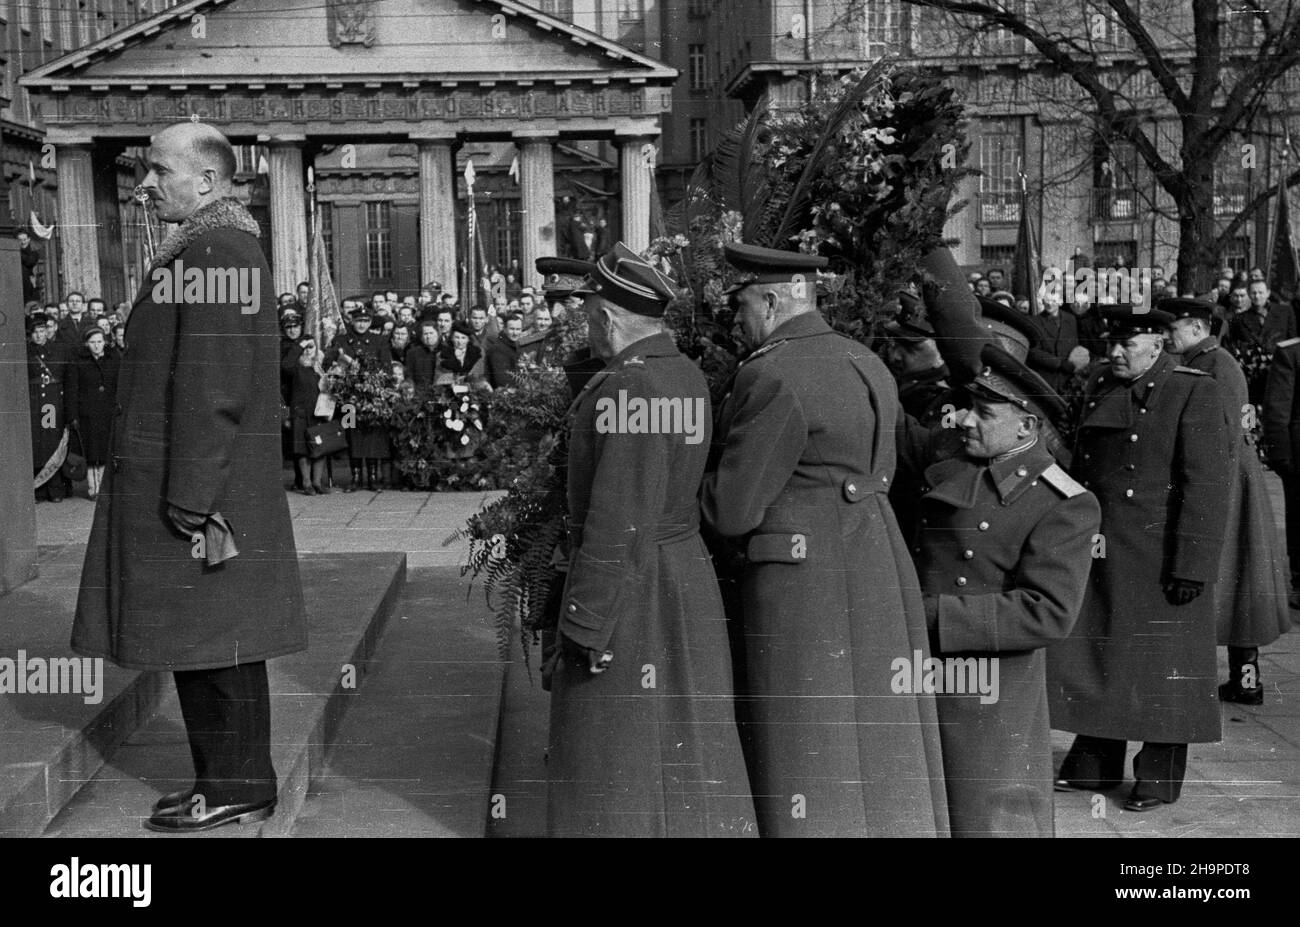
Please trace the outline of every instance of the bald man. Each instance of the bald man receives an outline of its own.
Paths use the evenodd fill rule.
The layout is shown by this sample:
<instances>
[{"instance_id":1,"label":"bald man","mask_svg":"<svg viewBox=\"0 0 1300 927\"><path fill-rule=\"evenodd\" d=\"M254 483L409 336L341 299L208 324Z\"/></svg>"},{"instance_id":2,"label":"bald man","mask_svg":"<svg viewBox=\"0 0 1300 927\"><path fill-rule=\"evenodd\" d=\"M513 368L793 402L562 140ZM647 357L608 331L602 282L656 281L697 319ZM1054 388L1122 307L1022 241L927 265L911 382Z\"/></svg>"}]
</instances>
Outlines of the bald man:
<instances>
[{"instance_id":1,"label":"bald man","mask_svg":"<svg viewBox=\"0 0 1300 927\"><path fill-rule=\"evenodd\" d=\"M194 785L162 797L145 826L176 834L265 819L274 812L277 790L271 758L267 659L306 649L306 631L295 546L280 474L278 332L270 272L257 240L259 227L232 193L235 156L225 136L209 126L184 122L153 137L143 186L160 219L177 225L163 240L131 312L118 386L110 457L87 549L72 638L73 650L136 670L173 671L195 768Z\"/></svg>"}]
</instances>

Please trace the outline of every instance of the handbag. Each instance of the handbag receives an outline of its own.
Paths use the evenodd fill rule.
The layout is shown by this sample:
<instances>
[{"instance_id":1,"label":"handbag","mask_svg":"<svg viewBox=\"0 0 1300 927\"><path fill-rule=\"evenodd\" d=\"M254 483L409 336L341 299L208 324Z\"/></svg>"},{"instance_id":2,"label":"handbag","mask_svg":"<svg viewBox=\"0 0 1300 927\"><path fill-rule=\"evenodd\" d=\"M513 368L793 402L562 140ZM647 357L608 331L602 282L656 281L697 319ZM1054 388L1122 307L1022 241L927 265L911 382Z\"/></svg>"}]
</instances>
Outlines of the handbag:
<instances>
[{"instance_id":1,"label":"handbag","mask_svg":"<svg viewBox=\"0 0 1300 927\"><path fill-rule=\"evenodd\" d=\"M308 427L306 433L309 456L313 459L331 455L347 448L347 442L341 422L331 421Z\"/></svg>"},{"instance_id":2,"label":"handbag","mask_svg":"<svg viewBox=\"0 0 1300 927\"><path fill-rule=\"evenodd\" d=\"M70 447L67 452L61 468L63 475L72 482L77 482L87 478L87 464L84 455L84 446L78 429L69 428L70 432L76 435L77 442L83 453L79 454L73 452Z\"/></svg>"}]
</instances>

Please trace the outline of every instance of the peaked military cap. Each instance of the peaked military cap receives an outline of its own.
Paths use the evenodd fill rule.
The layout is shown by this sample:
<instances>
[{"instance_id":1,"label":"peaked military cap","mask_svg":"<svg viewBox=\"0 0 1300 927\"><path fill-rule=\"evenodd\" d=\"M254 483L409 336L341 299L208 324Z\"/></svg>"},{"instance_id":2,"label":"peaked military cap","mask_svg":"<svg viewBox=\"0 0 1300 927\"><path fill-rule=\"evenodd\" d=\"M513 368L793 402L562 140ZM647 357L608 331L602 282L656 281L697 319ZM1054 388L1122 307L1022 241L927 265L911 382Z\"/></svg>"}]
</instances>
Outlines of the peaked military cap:
<instances>
[{"instance_id":1,"label":"peaked military cap","mask_svg":"<svg viewBox=\"0 0 1300 927\"><path fill-rule=\"evenodd\" d=\"M1158 309L1173 316L1174 320L1189 318L1199 318L1207 321L1212 318L1217 307L1214 303L1194 298L1180 297L1162 299L1157 304Z\"/></svg>"},{"instance_id":2,"label":"peaked military cap","mask_svg":"<svg viewBox=\"0 0 1300 927\"><path fill-rule=\"evenodd\" d=\"M973 395L995 402L1010 402L1050 423L1064 421L1067 405L1042 377L1001 347L987 342L981 350L982 369L967 388Z\"/></svg>"},{"instance_id":3,"label":"peaked military cap","mask_svg":"<svg viewBox=\"0 0 1300 927\"><path fill-rule=\"evenodd\" d=\"M535 260L536 271L544 277L543 292L548 299L556 300L565 298L581 287L586 278L595 271L595 263L568 258L554 257L542 257Z\"/></svg>"},{"instance_id":4,"label":"peaked military cap","mask_svg":"<svg viewBox=\"0 0 1300 927\"><path fill-rule=\"evenodd\" d=\"M1165 330L1175 319L1174 315L1160 309L1137 311L1131 305L1100 306L1101 315L1106 324L1105 337L1111 340L1124 340L1136 334L1163 334Z\"/></svg>"},{"instance_id":5,"label":"peaked military cap","mask_svg":"<svg viewBox=\"0 0 1300 927\"><path fill-rule=\"evenodd\" d=\"M1038 340L1038 331L1030 317L994 299L977 296L981 309L980 325L991 333L1002 347L1023 363L1030 349Z\"/></svg>"},{"instance_id":6,"label":"peaked military cap","mask_svg":"<svg viewBox=\"0 0 1300 927\"><path fill-rule=\"evenodd\" d=\"M928 319L924 304L920 299L908 291L901 290L896 294L900 304L900 311L897 317L883 326L886 333L896 339L906 341L916 341L935 338L935 332Z\"/></svg>"},{"instance_id":7,"label":"peaked military cap","mask_svg":"<svg viewBox=\"0 0 1300 927\"><path fill-rule=\"evenodd\" d=\"M775 249L740 243L729 243L724 246L725 259L741 273L736 281L725 291L724 295L735 292L753 283L792 283L799 279L815 278L817 272L825 269L829 262L824 256Z\"/></svg>"},{"instance_id":8,"label":"peaked military cap","mask_svg":"<svg viewBox=\"0 0 1300 927\"><path fill-rule=\"evenodd\" d=\"M572 292L576 295L596 293L621 307L637 314L661 319L668 304L677 294L672 280L630 250L624 243L620 242L596 261L593 270L582 284Z\"/></svg>"}]
</instances>

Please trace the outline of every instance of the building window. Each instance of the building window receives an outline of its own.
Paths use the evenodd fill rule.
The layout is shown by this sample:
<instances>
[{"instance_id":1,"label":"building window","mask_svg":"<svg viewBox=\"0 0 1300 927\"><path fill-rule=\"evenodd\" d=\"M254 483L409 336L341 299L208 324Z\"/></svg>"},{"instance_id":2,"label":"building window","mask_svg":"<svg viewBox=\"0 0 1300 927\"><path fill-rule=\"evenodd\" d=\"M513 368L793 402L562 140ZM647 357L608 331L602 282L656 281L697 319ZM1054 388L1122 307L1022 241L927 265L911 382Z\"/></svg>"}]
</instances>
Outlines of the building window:
<instances>
[{"instance_id":1,"label":"building window","mask_svg":"<svg viewBox=\"0 0 1300 927\"><path fill-rule=\"evenodd\" d=\"M1239 153L1240 145L1225 145L1223 150L1225 154L1216 161L1213 178L1213 200L1214 216L1221 218L1232 218L1244 210L1250 191L1249 174L1242 168Z\"/></svg>"},{"instance_id":2,"label":"building window","mask_svg":"<svg viewBox=\"0 0 1300 927\"><path fill-rule=\"evenodd\" d=\"M1230 268L1234 273L1239 272L1245 273L1249 272L1252 266L1250 240L1248 236L1238 236L1226 243L1222 256L1222 265Z\"/></svg>"},{"instance_id":3,"label":"building window","mask_svg":"<svg viewBox=\"0 0 1300 927\"><path fill-rule=\"evenodd\" d=\"M571 21L573 17L573 4L572 0L542 0L538 5L542 12L567 21Z\"/></svg>"},{"instance_id":4,"label":"building window","mask_svg":"<svg viewBox=\"0 0 1300 927\"><path fill-rule=\"evenodd\" d=\"M49 0L38 0L36 7L39 20L40 33L43 43L53 44L54 39L53 32L53 21L58 12L52 4L48 10L45 4Z\"/></svg>"},{"instance_id":5,"label":"building window","mask_svg":"<svg viewBox=\"0 0 1300 927\"><path fill-rule=\"evenodd\" d=\"M492 263L501 268L508 268L519 253L519 228L521 220L517 202L507 199L496 199L491 205L493 212L493 231L494 257Z\"/></svg>"},{"instance_id":6,"label":"building window","mask_svg":"<svg viewBox=\"0 0 1300 927\"><path fill-rule=\"evenodd\" d=\"M1000 267L1005 268L1012 264L1016 256L1016 245L991 245L981 244L980 253L980 261L989 268Z\"/></svg>"},{"instance_id":7,"label":"building window","mask_svg":"<svg viewBox=\"0 0 1300 927\"><path fill-rule=\"evenodd\" d=\"M1022 121L1018 118L986 120L983 124L979 142L980 196L980 219L983 224L1010 224L1019 222L1020 186L1018 170L1021 163L1023 144Z\"/></svg>"},{"instance_id":8,"label":"building window","mask_svg":"<svg viewBox=\"0 0 1300 927\"><path fill-rule=\"evenodd\" d=\"M701 91L707 89L706 62L705 46L701 44L693 44L688 46L689 78L689 88L693 91Z\"/></svg>"},{"instance_id":9,"label":"building window","mask_svg":"<svg viewBox=\"0 0 1300 927\"><path fill-rule=\"evenodd\" d=\"M321 235L327 263L327 268L331 278L335 276L334 241L334 204L330 202L322 202L317 205L320 224Z\"/></svg>"},{"instance_id":10,"label":"building window","mask_svg":"<svg viewBox=\"0 0 1300 927\"><path fill-rule=\"evenodd\" d=\"M1126 241L1110 241L1096 244L1095 266L1101 268L1135 267L1137 259L1137 242L1133 240Z\"/></svg>"},{"instance_id":11,"label":"building window","mask_svg":"<svg viewBox=\"0 0 1300 927\"><path fill-rule=\"evenodd\" d=\"M1093 164L1093 217L1098 220L1135 221L1137 217L1136 173L1137 169L1137 153L1132 143L1121 139L1106 140L1099 135L1094 141Z\"/></svg>"},{"instance_id":12,"label":"building window","mask_svg":"<svg viewBox=\"0 0 1300 927\"><path fill-rule=\"evenodd\" d=\"M31 33L31 6L34 0L19 0L17 5L18 9L18 20L22 31Z\"/></svg>"},{"instance_id":13,"label":"building window","mask_svg":"<svg viewBox=\"0 0 1300 927\"><path fill-rule=\"evenodd\" d=\"M711 0L689 0L688 5L688 16L700 18L705 17L709 14L711 7Z\"/></svg>"},{"instance_id":14,"label":"building window","mask_svg":"<svg viewBox=\"0 0 1300 927\"><path fill-rule=\"evenodd\" d=\"M862 30L865 57L872 59L899 52L901 31L900 27L903 13L902 4L899 0L864 0Z\"/></svg>"},{"instance_id":15,"label":"building window","mask_svg":"<svg viewBox=\"0 0 1300 927\"><path fill-rule=\"evenodd\" d=\"M387 280L392 273L391 211L389 202L380 201L365 203L367 275L370 280Z\"/></svg>"},{"instance_id":16,"label":"building window","mask_svg":"<svg viewBox=\"0 0 1300 927\"><path fill-rule=\"evenodd\" d=\"M1112 10L1099 4L1095 5L1085 5L1085 27L1090 45L1102 51L1118 51L1132 48L1132 36L1126 27L1120 22L1117 14ZM1135 15L1140 15L1139 11L1140 3L1135 0L1131 5Z\"/></svg>"},{"instance_id":17,"label":"building window","mask_svg":"<svg viewBox=\"0 0 1300 927\"><path fill-rule=\"evenodd\" d=\"M645 51L645 0L618 0L617 8L618 28L618 42L638 52Z\"/></svg>"},{"instance_id":18,"label":"building window","mask_svg":"<svg viewBox=\"0 0 1300 927\"><path fill-rule=\"evenodd\" d=\"M691 118L689 122L689 135L692 160L699 161L703 159L707 150L707 120L702 118Z\"/></svg>"},{"instance_id":19,"label":"building window","mask_svg":"<svg viewBox=\"0 0 1300 927\"><path fill-rule=\"evenodd\" d=\"M61 52L66 53L76 48L76 44L73 27L73 5L77 0L60 0L57 15L59 17Z\"/></svg>"},{"instance_id":20,"label":"building window","mask_svg":"<svg viewBox=\"0 0 1300 927\"><path fill-rule=\"evenodd\" d=\"M1225 49L1252 49L1257 45L1256 26L1256 15L1245 0L1231 0L1226 5L1223 15L1224 26L1222 32L1222 44Z\"/></svg>"}]
</instances>

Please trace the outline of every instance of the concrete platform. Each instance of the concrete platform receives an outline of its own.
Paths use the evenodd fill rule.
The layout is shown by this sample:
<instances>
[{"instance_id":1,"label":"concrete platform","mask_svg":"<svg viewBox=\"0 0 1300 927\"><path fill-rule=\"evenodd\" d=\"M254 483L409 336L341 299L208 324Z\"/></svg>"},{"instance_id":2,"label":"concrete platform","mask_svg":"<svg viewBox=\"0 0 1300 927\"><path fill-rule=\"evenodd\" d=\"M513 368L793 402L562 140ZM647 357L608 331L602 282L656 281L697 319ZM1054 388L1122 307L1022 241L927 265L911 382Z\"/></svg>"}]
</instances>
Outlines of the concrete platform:
<instances>
[{"instance_id":1,"label":"concrete platform","mask_svg":"<svg viewBox=\"0 0 1300 927\"><path fill-rule=\"evenodd\" d=\"M87 706L79 696L8 695L0 698L0 769L0 835L142 836L141 820L159 794L192 782L189 754L171 682L167 674L129 672L105 665L106 683L103 703ZM309 616L310 650L271 662L274 758L280 778L280 807L275 817L257 828L226 828L240 835L286 833L305 796L311 771L318 765L353 690L342 689L344 664L354 664L359 684L405 579L405 556L400 553L302 555L301 565ZM7 616L0 635L5 653L24 647L31 655L64 656L83 549L72 545L43 549L42 576L3 600Z\"/></svg>"}]
</instances>

